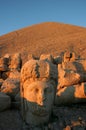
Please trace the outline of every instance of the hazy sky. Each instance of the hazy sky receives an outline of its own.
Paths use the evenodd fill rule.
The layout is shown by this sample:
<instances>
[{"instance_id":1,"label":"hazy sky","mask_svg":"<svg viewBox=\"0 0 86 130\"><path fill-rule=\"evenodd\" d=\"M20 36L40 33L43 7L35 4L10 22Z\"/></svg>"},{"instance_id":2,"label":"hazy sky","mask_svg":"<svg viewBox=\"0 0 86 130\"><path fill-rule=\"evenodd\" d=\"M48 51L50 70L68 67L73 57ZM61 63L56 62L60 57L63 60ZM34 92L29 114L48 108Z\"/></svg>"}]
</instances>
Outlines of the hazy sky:
<instances>
[{"instance_id":1,"label":"hazy sky","mask_svg":"<svg viewBox=\"0 0 86 130\"><path fill-rule=\"evenodd\" d=\"M51 21L64 23L76 25L86 27L86 0L0 0L0 35L7 34L5 33L11 32L15 30L29 26L35 24L43 22Z\"/></svg>"}]
</instances>

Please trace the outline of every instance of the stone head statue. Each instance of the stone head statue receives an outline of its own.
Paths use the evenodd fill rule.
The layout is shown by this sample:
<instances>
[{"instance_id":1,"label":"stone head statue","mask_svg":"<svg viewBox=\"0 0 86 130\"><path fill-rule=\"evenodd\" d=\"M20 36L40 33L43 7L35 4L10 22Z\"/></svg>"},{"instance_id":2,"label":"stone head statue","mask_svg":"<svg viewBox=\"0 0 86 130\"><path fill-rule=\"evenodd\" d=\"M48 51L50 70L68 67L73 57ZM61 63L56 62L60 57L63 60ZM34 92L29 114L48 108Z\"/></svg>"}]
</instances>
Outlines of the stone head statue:
<instances>
[{"instance_id":1,"label":"stone head statue","mask_svg":"<svg viewBox=\"0 0 86 130\"><path fill-rule=\"evenodd\" d=\"M75 53L74 52L66 51L64 54L63 61L65 62L69 62L70 60L70 62L75 60Z\"/></svg>"},{"instance_id":2,"label":"stone head statue","mask_svg":"<svg viewBox=\"0 0 86 130\"><path fill-rule=\"evenodd\" d=\"M21 55L20 53L16 53L12 55L10 59L10 65L9 66L10 70L16 70L20 71L21 65L22 64Z\"/></svg>"},{"instance_id":3,"label":"stone head statue","mask_svg":"<svg viewBox=\"0 0 86 130\"><path fill-rule=\"evenodd\" d=\"M38 125L43 124L48 122L51 114L54 101L55 91L56 86L57 82L57 69L55 65L50 62L48 62L44 60L30 60L24 64L21 71L21 88L22 106L22 114L23 118L27 124Z\"/></svg>"}]
</instances>

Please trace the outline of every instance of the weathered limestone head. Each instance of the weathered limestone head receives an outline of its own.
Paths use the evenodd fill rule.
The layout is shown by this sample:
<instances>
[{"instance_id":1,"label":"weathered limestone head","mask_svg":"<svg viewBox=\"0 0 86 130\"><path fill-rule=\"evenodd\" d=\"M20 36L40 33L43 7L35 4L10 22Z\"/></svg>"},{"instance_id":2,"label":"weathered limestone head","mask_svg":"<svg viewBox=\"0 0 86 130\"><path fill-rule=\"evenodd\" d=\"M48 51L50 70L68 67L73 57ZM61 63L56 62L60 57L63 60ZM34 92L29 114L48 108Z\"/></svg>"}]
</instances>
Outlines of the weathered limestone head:
<instances>
[{"instance_id":1,"label":"weathered limestone head","mask_svg":"<svg viewBox=\"0 0 86 130\"><path fill-rule=\"evenodd\" d=\"M10 59L10 65L9 66L10 70L16 70L20 71L21 65L22 64L21 61L21 54L20 53L16 53L12 55Z\"/></svg>"},{"instance_id":2,"label":"weathered limestone head","mask_svg":"<svg viewBox=\"0 0 86 130\"><path fill-rule=\"evenodd\" d=\"M65 57L69 59L67 62L65 58L65 61L61 63L63 64L58 64L58 83L57 88L55 101L55 105L62 105L62 104L66 105L74 103L77 103L86 102L86 60L84 59L80 59L70 60L70 54L71 53L67 53L66 52Z\"/></svg>"},{"instance_id":3,"label":"weathered limestone head","mask_svg":"<svg viewBox=\"0 0 86 130\"><path fill-rule=\"evenodd\" d=\"M54 59L52 55L50 54L43 54L40 56L40 60L46 60L51 62L54 63Z\"/></svg>"},{"instance_id":4,"label":"weathered limestone head","mask_svg":"<svg viewBox=\"0 0 86 130\"><path fill-rule=\"evenodd\" d=\"M22 105L22 112L23 118L27 124L38 125L43 124L48 122L51 114L54 101L55 91L57 83L57 69L55 65L50 62L49 62L45 60L30 60L24 64L21 71L21 87Z\"/></svg>"},{"instance_id":5,"label":"weathered limestone head","mask_svg":"<svg viewBox=\"0 0 86 130\"><path fill-rule=\"evenodd\" d=\"M0 60L0 71L7 71L8 69L8 67L7 58L3 57L1 57Z\"/></svg>"}]
</instances>

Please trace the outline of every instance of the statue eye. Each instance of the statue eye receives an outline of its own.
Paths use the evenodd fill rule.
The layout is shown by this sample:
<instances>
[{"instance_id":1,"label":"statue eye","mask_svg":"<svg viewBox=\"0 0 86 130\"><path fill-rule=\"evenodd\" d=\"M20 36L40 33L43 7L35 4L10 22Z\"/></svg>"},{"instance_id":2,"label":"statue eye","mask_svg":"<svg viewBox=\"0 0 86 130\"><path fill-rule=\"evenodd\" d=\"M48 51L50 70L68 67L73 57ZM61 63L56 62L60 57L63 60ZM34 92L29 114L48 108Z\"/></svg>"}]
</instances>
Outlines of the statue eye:
<instances>
[{"instance_id":1,"label":"statue eye","mask_svg":"<svg viewBox=\"0 0 86 130\"><path fill-rule=\"evenodd\" d=\"M36 94L39 90L37 87L35 90Z\"/></svg>"}]
</instances>

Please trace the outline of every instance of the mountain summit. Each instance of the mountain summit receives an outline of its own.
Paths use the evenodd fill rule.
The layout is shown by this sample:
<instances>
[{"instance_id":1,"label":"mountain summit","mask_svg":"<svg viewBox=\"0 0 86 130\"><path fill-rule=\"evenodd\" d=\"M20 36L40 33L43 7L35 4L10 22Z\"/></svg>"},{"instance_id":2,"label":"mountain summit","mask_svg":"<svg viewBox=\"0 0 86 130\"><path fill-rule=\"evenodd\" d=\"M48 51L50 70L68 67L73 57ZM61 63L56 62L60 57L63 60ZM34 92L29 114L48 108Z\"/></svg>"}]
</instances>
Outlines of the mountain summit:
<instances>
[{"instance_id":1,"label":"mountain summit","mask_svg":"<svg viewBox=\"0 0 86 130\"><path fill-rule=\"evenodd\" d=\"M49 53L55 56L61 53L62 52L67 51L65 50L73 51L77 54L75 55L79 55L83 57L86 57L86 28L81 27L77 26L75 26L67 24L52 22L47 22L39 24L38 24L27 27L7 34L6 35L0 36L0 56L2 56L7 53L8 53L12 54L17 52L21 53L23 58L27 55L29 54L33 54L37 56L38 56L43 53Z\"/></svg>"}]
</instances>

